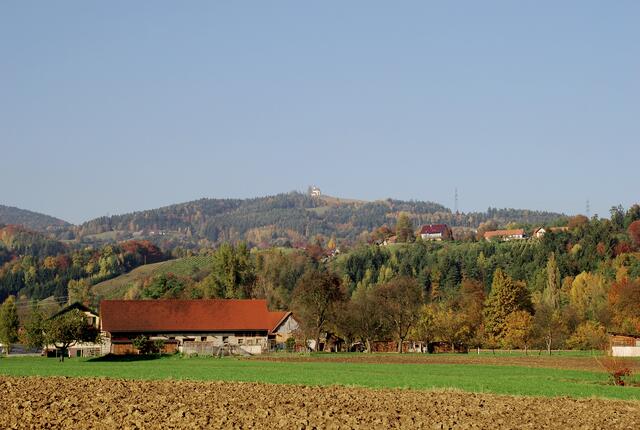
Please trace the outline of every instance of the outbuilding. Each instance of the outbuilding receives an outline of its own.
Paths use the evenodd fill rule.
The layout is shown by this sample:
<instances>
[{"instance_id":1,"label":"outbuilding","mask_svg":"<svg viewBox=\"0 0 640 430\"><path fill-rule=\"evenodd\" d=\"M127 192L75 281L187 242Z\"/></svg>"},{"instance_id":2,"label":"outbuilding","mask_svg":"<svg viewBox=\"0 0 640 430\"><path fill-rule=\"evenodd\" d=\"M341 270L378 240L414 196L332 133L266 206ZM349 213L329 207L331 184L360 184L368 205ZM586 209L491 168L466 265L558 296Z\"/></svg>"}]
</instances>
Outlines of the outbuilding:
<instances>
[{"instance_id":1,"label":"outbuilding","mask_svg":"<svg viewBox=\"0 0 640 430\"><path fill-rule=\"evenodd\" d=\"M134 339L143 336L161 347L161 352L169 353L177 351L188 353L215 354L223 348L243 354L258 354L276 348L278 344L283 344L299 326L289 311L269 311L265 300L207 299L198 300L105 300L101 302L100 313L102 328L111 343L111 354L130 354L138 352L134 346Z\"/></svg>"},{"instance_id":2,"label":"outbuilding","mask_svg":"<svg viewBox=\"0 0 640 430\"><path fill-rule=\"evenodd\" d=\"M640 357L640 335L619 333L608 333L609 345L609 352L612 356L623 357Z\"/></svg>"}]
</instances>

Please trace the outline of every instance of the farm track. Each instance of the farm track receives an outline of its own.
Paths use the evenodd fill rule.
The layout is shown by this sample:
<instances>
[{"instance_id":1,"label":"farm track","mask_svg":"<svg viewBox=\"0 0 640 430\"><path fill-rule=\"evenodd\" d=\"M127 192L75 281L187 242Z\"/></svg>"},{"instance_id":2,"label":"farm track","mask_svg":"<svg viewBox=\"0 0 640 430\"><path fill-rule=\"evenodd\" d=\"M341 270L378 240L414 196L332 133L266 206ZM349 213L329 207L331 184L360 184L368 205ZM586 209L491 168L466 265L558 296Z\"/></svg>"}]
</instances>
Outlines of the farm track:
<instances>
[{"instance_id":1,"label":"farm track","mask_svg":"<svg viewBox=\"0 0 640 430\"><path fill-rule=\"evenodd\" d=\"M3 428L94 428L98 429L133 428L443 428L608 428L636 428L640 420L640 402L632 402L591 399L517 397L447 391L380 390L342 387L314 387L243 383L174 381L134 381L98 378L78 378L0 377L0 422Z\"/></svg>"}]
</instances>

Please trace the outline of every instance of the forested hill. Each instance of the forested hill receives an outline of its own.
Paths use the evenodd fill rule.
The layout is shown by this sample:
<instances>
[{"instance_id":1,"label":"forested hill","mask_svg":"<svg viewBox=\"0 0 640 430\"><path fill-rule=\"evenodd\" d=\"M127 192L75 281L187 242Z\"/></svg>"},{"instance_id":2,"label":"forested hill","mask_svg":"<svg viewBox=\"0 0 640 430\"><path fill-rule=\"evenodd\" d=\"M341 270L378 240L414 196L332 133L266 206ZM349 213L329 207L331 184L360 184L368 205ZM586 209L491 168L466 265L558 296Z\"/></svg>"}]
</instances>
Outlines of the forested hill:
<instances>
[{"instance_id":1,"label":"forested hill","mask_svg":"<svg viewBox=\"0 0 640 430\"><path fill-rule=\"evenodd\" d=\"M417 201L388 200L368 202L342 199L324 196L315 198L297 191L279 195L248 199L203 199L135 213L98 218L87 222L77 228L78 238L105 238L115 236L119 239L138 237L162 236L163 241L193 242L203 239L213 243L244 240L256 245L270 245L303 243L319 235L329 238L334 235L337 239L355 240L364 232L370 232L383 225L394 226L399 213L407 213L416 228L421 224L434 223L446 223L453 226L477 227L482 222L493 220L498 226L510 223L531 224L548 224L564 216L557 213L510 209L491 209L482 213L455 214L449 209L438 203Z\"/></svg>"},{"instance_id":2,"label":"forested hill","mask_svg":"<svg viewBox=\"0 0 640 430\"><path fill-rule=\"evenodd\" d=\"M65 221L51 216L14 207L8 206L0 205L0 224L11 225L21 225L29 229L40 231L52 230L71 227L71 225Z\"/></svg>"}]
</instances>

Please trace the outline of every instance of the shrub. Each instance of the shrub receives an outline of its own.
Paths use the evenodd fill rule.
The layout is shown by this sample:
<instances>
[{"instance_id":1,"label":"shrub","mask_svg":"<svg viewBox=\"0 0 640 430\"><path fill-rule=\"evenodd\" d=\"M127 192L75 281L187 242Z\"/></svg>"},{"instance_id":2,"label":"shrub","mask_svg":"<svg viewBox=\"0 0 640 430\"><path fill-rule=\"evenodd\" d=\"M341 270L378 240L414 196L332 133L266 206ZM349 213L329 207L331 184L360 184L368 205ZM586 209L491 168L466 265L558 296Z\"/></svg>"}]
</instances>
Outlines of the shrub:
<instances>
[{"instance_id":1,"label":"shrub","mask_svg":"<svg viewBox=\"0 0 640 430\"><path fill-rule=\"evenodd\" d=\"M295 338L291 337L290 337L285 341L286 349L289 353L290 352L294 351L296 342Z\"/></svg>"},{"instance_id":2,"label":"shrub","mask_svg":"<svg viewBox=\"0 0 640 430\"><path fill-rule=\"evenodd\" d=\"M163 352L165 345L165 341L162 339L156 339L153 344L154 348L154 352L161 354Z\"/></svg>"},{"instance_id":3,"label":"shrub","mask_svg":"<svg viewBox=\"0 0 640 430\"><path fill-rule=\"evenodd\" d=\"M145 335L141 335L133 339L132 343L133 347L137 349L139 354L143 354L147 353L148 347L148 339Z\"/></svg>"},{"instance_id":4,"label":"shrub","mask_svg":"<svg viewBox=\"0 0 640 430\"><path fill-rule=\"evenodd\" d=\"M596 360L609 375L614 385L621 386L626 386L625 378L630 377L633 373L634 362L632 361L621 359L617 357L606 357Z\"/></svg>"}]
</instances>

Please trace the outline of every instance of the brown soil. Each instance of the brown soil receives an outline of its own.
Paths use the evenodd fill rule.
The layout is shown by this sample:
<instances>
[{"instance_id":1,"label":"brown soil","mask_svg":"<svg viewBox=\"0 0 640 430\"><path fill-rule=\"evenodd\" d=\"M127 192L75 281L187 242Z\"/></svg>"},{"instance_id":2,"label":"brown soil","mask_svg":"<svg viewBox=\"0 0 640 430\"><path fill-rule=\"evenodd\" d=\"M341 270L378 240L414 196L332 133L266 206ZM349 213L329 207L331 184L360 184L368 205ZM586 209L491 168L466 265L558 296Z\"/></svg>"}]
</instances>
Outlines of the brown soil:
<instances>
[{"instance_id":1,"label":"brown soil","mask_svg":"<svg viewBox=\"0 0 640 430\"><path fill-rule=\"evenodd\" d=\"M316 355L275 354L252 357L251 359L259 360L291 362L309 361L363 363L426 364L465 364L498 365L555 368L594 371L604 371L603 366L593 357L575 357L539 355L535 352L530 355L525 355L518 353L512 355L493 355L485 353L478 355L474 353L453 355L449 354L381 354L377 353L369 354L338 354L328 353Z\"/></svg>"},{"instance_id":2,"label":"brown soil","mask_svg":"<svg viewBox=\"0 0 640 430\"><path fill-rule=\"evenodd\" d=\"M131 428L438 428L635 428L640 421L640 402L631 402L590 399L516 397L446 391L374 390L342 387L314 387L242 383L170 381L132 381L92 378L29 378L0 377L0 421L2 428L95 428L100 429Z\"/></svg>"}]
</instances>

